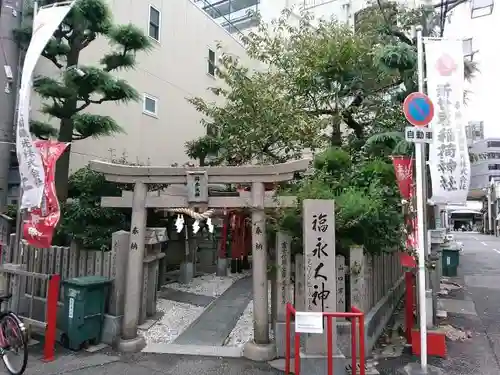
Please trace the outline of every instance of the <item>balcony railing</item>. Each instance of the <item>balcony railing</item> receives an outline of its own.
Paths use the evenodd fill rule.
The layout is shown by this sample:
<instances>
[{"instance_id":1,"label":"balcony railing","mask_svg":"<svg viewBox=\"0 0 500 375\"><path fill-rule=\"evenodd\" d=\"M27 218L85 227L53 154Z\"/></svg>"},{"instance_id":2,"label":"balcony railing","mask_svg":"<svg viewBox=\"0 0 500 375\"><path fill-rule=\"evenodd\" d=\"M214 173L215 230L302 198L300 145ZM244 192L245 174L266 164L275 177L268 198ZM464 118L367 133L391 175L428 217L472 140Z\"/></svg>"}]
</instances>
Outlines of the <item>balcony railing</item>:
<instances>
[{"instance_id":1,"label":"balcony railing","mask_svg":"<svg viewBox=\"0 0 500 375\"><path fill-rule=\"evenodd\" d=\"M258 5L260 4L260 0L197 0L196 3L211 17L216 20L228 31L234 33L256 25L256 19L253 15L258 11ZM235 13L242 14L235 17ZM251 12L252 16L247 15ZM241 12L246 10L248 12Z\"/></svg>"}]
</instances>

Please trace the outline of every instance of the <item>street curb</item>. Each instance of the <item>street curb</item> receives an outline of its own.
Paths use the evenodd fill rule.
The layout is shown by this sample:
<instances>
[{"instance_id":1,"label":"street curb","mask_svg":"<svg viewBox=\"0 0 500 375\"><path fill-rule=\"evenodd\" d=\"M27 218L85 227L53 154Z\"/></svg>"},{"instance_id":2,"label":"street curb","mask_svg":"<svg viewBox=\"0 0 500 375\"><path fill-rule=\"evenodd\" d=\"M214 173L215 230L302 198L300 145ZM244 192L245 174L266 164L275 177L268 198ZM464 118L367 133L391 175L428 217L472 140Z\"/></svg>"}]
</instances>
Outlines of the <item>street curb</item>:
<instances>
[{"instance_id":1,"label":"street curb","mask_svg":"<svg viewBox=\"0 0 500 375\"><path fill-rule=\"evenodd\" d=\"M193 355L215 357L235 358L239 358L243 356L243 347L215 346L193 345L158 343L153 343L148 345L140 352L145 353L177 354L180 355Z\"/></svg>"}]
</instances>

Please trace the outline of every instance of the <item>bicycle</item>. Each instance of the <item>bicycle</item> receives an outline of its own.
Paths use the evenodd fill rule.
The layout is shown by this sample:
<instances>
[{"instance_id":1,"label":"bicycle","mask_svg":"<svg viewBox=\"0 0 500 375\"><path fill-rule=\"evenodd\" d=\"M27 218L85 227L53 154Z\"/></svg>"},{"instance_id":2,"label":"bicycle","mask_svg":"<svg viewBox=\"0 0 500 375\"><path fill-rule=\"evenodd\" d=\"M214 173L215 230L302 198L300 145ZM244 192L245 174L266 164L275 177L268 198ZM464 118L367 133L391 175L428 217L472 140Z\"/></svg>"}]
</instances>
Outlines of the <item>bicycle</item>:
<instances>
[{"instance_id":1,"label":"bicycle","mask_svg":"<svg viewBox=\"0 0 500 375\"><path fill-rule=\"evenodd\" d=\"M25 325L17 315L10 311L0 311L0 355L9 374L14 375L19 375L23 374L26 368L28 359L28 344L27 331ZM20 363L20 366L15 366L9 354L14 354L17 358L21 349L23 352ZM5 295L0 295L0 307L3 302L8 301L12 296L12 294L7 294Z\"/></svg>"}]
</instances>

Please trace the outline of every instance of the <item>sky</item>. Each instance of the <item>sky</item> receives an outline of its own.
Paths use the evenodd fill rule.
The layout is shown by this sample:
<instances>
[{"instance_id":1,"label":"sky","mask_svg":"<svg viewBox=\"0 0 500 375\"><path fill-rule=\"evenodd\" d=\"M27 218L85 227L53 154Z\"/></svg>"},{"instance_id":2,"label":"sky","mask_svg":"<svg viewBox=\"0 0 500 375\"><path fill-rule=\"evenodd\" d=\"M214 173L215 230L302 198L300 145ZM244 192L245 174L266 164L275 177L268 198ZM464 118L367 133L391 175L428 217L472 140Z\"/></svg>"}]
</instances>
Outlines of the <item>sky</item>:
<instances>
[{"instance_id":1,"label":"sky","mask_svg":"<svg viewBox=\"0 0 500 375\"><path fill-rule=\"evenodd\" d=\"M500 127L498 124L498 115L494 109L498 105L497 100L496 83L500 81L500 70L498 65L500 62L500 48L498 48L495 36L496 25L500 25L500 11L497 6L493 10L493 14L483 17L475 19L471 19L470 14L470 5L466 3L459 6L453 11L451 18L451 22L446 24L445 29L445 37L466 39L472 37L473 39L473 49L478 51L473 60L478 62L478 67L480 71L470 84L467 84L467 90L470 91L465 109L465 115L468 121L484 121L485 131L485 138L491 138L500 137Z\"/></svg>"}]
</instances>

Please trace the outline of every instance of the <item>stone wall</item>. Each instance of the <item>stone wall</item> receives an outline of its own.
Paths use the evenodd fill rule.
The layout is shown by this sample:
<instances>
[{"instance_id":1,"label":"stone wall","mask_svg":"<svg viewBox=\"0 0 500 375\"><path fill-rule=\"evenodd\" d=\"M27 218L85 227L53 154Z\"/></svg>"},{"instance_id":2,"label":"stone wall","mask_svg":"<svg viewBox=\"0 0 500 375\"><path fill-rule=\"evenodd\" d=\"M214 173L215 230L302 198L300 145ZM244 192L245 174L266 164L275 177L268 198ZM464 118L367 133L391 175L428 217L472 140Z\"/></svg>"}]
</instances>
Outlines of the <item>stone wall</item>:
<instances>
[{"instance_id":1,"label":"stone wall","mask_svg":"<svg viewBox=\"0 0 500 375\"><path fill-rule=\"evenodd\" d=\"M336 255L336 312L343 312L350 311L352 305L365 313L365 350L369 353L387 324L404 293L403 270L399 262L398 252L386 253L378 255L365 254L362 248L352 247L348 261L341 255ZM294 272L294 284L288 283L281 280L282 285L286 286L281 293L278 287L276 301L282 304L286 300L294 305L297 311L305 311L305 280L303 255L295 255L295 261L291 268ZM341 318L335 320L337 327L338 346L346 357L351 356L351 323ZM278 321L275 325L277 347L279 356L284 356L284 342L285 336L284 323L280 324L278 315ZM283 263L278 255L277 260L277 268L281 268ZM292 323L292 336L294 326Z\"/></svg>"}]
</instances>

